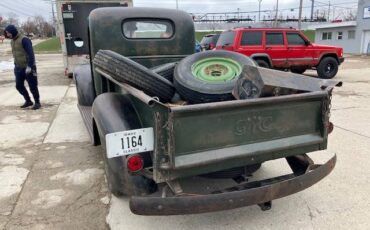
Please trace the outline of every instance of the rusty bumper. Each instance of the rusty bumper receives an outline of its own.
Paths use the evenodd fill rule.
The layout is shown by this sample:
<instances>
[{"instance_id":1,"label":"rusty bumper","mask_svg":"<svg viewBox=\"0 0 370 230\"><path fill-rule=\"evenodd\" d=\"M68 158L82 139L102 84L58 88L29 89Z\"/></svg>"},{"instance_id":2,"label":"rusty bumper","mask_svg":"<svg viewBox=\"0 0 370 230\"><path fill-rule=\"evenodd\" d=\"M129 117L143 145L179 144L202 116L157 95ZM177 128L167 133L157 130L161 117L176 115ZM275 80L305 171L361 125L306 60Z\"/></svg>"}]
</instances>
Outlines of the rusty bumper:
<instances>
[{"instance_id":1,"label":"rusty bumper","mask_svg":"<svg viewBox=\"0 0 370 230\"><path fill-rule=\"evenodd\" d=\"M169 197L132 197L130 201L130 208L133 213L140 215L169 215L192 214L232 209L251 205L267 203L275 199L281 198L301 191L311 186L319 181L329 174L334 168L336 161L336 155L335 155L323 165L311 165L305 173L300 175L290 174L259 181L244 183L234 187L214 192L213 194Z\"/></svg>"}]
</instances>

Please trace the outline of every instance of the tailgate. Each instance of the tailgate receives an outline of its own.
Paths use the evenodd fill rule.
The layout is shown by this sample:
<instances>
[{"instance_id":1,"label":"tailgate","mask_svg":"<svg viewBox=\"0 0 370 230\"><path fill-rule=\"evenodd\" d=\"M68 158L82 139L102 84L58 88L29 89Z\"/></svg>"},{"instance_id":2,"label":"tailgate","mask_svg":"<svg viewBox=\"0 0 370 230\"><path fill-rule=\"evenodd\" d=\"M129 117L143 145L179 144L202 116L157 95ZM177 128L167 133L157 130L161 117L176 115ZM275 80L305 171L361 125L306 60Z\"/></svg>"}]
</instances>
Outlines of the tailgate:
<instances>
[{"instance_id":1,"label":"tailgate","mask_svg":"<svg viewBox=\"0 0 370 230\"><path fill-rule=\"evenodd\" d=\"M299 154L326 148L327 136L324 126L325 113L323 113L324 103L327 99L327 92L317 92L251 100L223 102L177 107L171 109L169 120L170 125L169 136L169 149L171 178L193 175L261 162L291 155Z\"/></svg>"}]
</instances>

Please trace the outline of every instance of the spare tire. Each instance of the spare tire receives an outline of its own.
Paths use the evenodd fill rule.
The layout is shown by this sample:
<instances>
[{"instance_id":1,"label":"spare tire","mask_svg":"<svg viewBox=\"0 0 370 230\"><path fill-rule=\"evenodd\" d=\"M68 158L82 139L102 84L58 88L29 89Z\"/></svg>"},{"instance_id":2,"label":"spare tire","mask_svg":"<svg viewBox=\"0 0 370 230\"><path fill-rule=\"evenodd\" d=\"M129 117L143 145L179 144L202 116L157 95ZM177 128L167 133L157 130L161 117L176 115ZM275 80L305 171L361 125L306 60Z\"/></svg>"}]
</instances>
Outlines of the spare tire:
<instances>
[{"instance_id":1,"label":"spare tire","mask_svg":"<svg viewBox=\"0 0 370 230\"><path fill-rule=\"evenodd\" d=\"M173 63L168 63L161 65L153 67L149 70L151 70L156 73L167 79L167 80L171 82L173 81L174 71L175 68L177 64L177 62L171 62Z\"/></svg>"},{"instance_id":2,"label":"spare tire","mask_svg":"<svg viewBox=\"0 0 370 230\"><path fill-rule=\"evenodd\" d=\"M184 59L176 66L174 74L174 84L177 91L181 97L191 103L202 103L231 100L234 99L232 92L234 86L242 71L244 65L251 65L256 66L253 60L246 56L238 53L221 50L215 51L208 51L194 54L189 56Z\"/></svg>"},{"instance_id":3,"label":"spare tire","mask_svg":"<svg viewBox=\"0 0 370 230\"><path fill-rule=\"evenodd\" d=\"M172 83L163 77L140 64L130 59L112 51L108 50L99 50L94 59L93 62L96 66L111 74L112 77L118 81L132 85L134 87L144 91L147 94L154 97L158 97L160 101L165 103L170 101L174 94L175 90Z\"/></svg>"}]
</instances>

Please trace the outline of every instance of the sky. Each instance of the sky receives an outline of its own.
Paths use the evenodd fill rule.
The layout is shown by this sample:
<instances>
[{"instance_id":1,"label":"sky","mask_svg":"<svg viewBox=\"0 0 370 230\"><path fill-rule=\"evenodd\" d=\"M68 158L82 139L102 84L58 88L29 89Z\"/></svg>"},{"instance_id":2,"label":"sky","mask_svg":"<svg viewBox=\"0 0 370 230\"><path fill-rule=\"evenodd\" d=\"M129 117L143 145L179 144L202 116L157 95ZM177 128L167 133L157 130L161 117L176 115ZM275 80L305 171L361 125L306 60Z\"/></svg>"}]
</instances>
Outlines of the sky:
<instances>
[{"instance_id":1,"label":"sky","mask_svg":"<svg viewBox=\"0 0 370 230\"><path fill-rule=\"evenodd\" d=\"M203 14L213 12L243 12L258 11L258 0L177 0L179 9L191 13ZM8 17L10 12L15 13L21 21L36 15L41 15L47 19L51 19L51 5L50 0L0 0L0 16ZM330 0L331 8L331 17L338 18L350 10L356 13L357 4L358 0ZM134 6L143 7L153 7L176 8L176 0L133 0ZM279 0L279 14L298 17L299 0ZM275 9L276 3L277 0L261 0L261 11ZM318 10L328 9L329 1L325 0L315 0L315 10L320 9ZM310 16L311 0L303 0L303 16Z\"/></svg>"}]
</instances>

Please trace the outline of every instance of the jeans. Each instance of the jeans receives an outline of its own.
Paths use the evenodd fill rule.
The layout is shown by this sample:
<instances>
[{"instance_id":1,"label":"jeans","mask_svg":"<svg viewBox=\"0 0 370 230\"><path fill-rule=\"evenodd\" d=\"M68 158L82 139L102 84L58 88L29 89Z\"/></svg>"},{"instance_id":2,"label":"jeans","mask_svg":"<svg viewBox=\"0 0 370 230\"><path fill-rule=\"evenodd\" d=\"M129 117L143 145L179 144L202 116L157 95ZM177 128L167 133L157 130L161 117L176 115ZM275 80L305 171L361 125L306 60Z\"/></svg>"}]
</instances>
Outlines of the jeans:
<instances>
[{"instance_id":1,"label":"jeans","mask_svg":"<svg viewBox=\"0 0 370 230\"><path fill-rule=\"evenodd\" d=\"M24 97L25 101L31 101L29 94L24 84L25 80L26 80L29 86L31 92L33 96L35 103L40 103L38 87L38 82L37 78L36 67L32 67L32 70L30 74L26 75L25 70L27 69L15 66L14 70L15 77L16 83L16 88L20 94Z\"/></svg>"}]
</instances>

